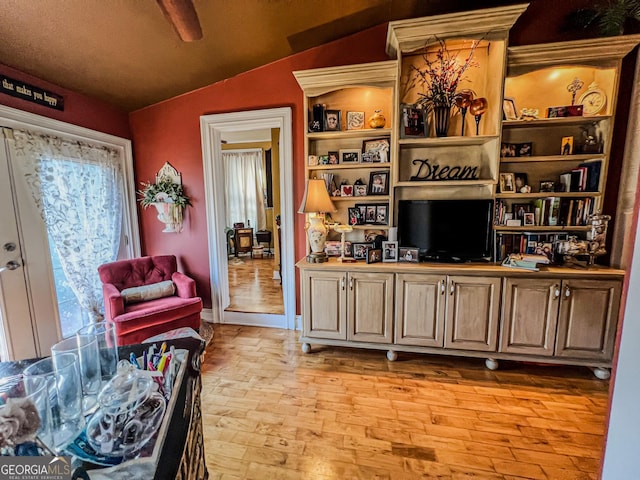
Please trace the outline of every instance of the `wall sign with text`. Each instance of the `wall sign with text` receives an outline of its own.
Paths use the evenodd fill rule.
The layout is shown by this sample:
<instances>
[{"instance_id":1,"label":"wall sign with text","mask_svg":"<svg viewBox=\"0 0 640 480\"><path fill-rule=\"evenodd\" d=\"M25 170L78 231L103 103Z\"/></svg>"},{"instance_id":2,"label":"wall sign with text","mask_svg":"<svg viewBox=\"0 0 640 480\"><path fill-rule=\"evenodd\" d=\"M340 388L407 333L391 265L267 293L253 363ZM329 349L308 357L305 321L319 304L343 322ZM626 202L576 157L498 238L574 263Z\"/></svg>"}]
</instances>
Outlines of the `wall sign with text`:
<instances>
[{"instance_id":1,"label":"wall sign with text","mask_svg":"<svg viewBox=\"0 0 640 480\"><path fill-rule=\"evenodd\" d=\"M62 96L18 80L13 79L4 75L0 75L0 92L3 93L51 108L64 111L64 99Z\"/></svg>"},{"instance_id":2,"label":"wall sign with text","mask_svg":"<svg viewBox=\"0 0 640 480\"><path fill-rule=\"evenodd\" d=\"M414 159L412 162L413 165L419 165L418 169L415 175L411 176L410 181L434 181L457 180L469 180L478 179L478 166L468 165L440 165L434 162L430 164L428 159Z\"/></svg>"}]
</instances>

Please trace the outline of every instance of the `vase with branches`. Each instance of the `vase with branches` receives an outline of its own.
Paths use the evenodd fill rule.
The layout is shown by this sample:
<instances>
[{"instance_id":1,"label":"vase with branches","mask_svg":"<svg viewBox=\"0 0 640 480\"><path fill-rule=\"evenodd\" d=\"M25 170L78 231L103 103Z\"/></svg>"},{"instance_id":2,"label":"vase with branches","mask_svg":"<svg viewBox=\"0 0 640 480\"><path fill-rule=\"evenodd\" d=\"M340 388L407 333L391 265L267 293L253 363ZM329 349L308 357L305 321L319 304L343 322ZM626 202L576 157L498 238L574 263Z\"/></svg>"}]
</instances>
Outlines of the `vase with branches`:
<instances>
[{"instance_id":1,"label":"vase with branches","mask_svg":"<svg viewBox=\"0 0 640 480\"><path fill-rule=\"evenodd\" d=\"M141 196L139 200L144 209L152 205L155 207L158 213L158 219L165 224L165 228L162 232L174 232L178 233L182 231L183 214L184 208L191 205L189 197L185 195L184 190L182 185L174 182L170 177L162 177L155 183L145 182L141 182L142 188L137 192Z\"/></svg>"}]
</instances>

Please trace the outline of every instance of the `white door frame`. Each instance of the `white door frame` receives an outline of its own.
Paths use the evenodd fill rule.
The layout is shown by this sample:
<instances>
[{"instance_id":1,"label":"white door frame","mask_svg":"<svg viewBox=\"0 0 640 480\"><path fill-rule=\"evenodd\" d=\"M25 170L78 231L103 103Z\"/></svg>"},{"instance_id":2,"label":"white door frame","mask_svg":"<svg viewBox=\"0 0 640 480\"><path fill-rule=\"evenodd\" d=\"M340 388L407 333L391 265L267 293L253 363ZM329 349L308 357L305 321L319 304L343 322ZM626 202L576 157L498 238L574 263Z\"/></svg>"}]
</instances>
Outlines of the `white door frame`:
<instances>
[{"instance_id":1,"label":"white door frame","mask_svg":"<svg viewBox=\"0 0 640 480\"><path fill-rule=\"evenodd\" d=\"M124 198L123 219L123 233L126 243L120 247L120 256L129 258L140 256L140 246L137 211L136 207L132 152L130 140L23 111L0 105L0 127L34 130L57 136L106 145L119 150L122 158ZM40 235L31 226L24 232L25 226L18 225L18 240L23 257L22 260L26 286L33 327L37 357L48 353L52 344L60 340L61 333L59 325L54 326L41 324L42 320L51 322L57 315L57 308L47 296L56 294L51 274L42 279L37 273L37 262L45 262L38 254L32 259L24 247L23 235ZM16 333L25 334L24 329L13 329L9 329L7 342L11 342ZM25 357L19 352L12 352L10 346L5 349L14 358ZM0 308L7 307L3 303L10 301L5 298L0 304ZM42 255L48 255L48 249L43 248ZM43 242L48 246L48 240L44 237ZM30 285L37 290L31 292ZM25 322L29 319L21 319L17 321ZM35 287L30 281L36 281Z\"/></svg>"},{"instance_id":2,"label":"white door frame","mask_svg":"<svg viewBox=\"0 0 640 480\"><path fill-rule=\"evenodd\" d=\"M278 108L201 116L201 127L206 205L213 318L215 323L229 323L268 326L291 329L295 328L295 281L294 260L292 146L292 115L290 107ZM223 311L229 304L228 265L225 226L225 200L224 177L222 157L222 139L223 133L278 128L280 132L279 141L279 151L281 206L281 229L280 242L284 315L243 314Z\"/></svg>"}]
</instances>

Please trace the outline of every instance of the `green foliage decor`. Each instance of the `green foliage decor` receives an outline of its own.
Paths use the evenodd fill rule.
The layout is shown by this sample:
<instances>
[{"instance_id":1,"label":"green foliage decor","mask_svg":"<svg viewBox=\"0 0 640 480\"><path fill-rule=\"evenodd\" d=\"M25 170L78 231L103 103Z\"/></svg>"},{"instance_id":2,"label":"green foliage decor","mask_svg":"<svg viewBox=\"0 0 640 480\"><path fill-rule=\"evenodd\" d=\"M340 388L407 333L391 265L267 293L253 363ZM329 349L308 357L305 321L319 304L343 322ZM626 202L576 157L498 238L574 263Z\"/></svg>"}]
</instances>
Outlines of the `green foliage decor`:
<instances>
[{"instance_id":1,"label":"green foliage decor","mask_svg":"<svg viewBox=\"0 0 640 480\"><path fill-rule=\"evenodd\" d=\"M182 185L175 183L169 178L163 176L157 183L141 182L142 189L137 192L141 197L139 200L142 206L146 208L154 203L164 202L165 203L173 203L182 207L191 206L190 199L184 193Z\"/></svg>"}]
</instances>

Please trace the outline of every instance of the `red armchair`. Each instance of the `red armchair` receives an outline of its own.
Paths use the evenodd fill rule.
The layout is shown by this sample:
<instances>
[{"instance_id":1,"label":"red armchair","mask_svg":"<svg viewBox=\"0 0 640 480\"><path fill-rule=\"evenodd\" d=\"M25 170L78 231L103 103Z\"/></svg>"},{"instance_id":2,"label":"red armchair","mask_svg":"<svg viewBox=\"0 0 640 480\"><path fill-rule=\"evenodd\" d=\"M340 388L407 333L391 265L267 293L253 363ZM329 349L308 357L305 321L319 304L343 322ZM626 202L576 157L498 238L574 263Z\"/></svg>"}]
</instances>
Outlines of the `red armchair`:
<instances>
[{"instance_id":1,"label":"red armchair","mask_svg":"<svg viewBox=\"0 0 640 480\"><path fill-rule=\"evenodd\" d=\"M103 292L105 308L105 319L115 325L118 346L139 343L146 338L182 327L190 327L197 331L200 327L202 304L201 298L196 296L195 282L190 278L177 271L176 257L172 255L152 256L114 262L102 265L97 269L103 285ZM172 289L169 279L175 286L175 293L171 294L171 290L163 292L169 296L131 303L127 302L121 292L128 288L154 285L163 282Z\"/></svg>"}]
</instances>

